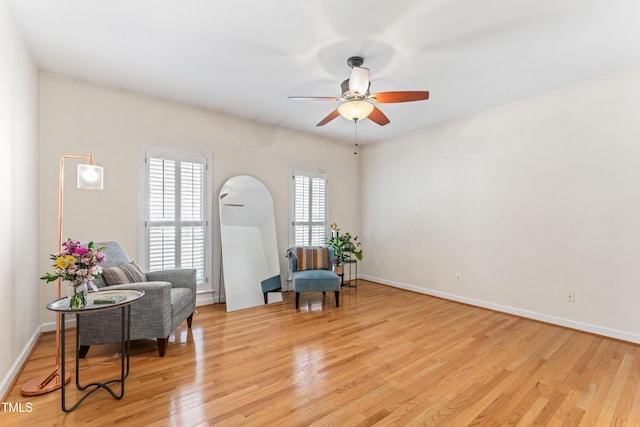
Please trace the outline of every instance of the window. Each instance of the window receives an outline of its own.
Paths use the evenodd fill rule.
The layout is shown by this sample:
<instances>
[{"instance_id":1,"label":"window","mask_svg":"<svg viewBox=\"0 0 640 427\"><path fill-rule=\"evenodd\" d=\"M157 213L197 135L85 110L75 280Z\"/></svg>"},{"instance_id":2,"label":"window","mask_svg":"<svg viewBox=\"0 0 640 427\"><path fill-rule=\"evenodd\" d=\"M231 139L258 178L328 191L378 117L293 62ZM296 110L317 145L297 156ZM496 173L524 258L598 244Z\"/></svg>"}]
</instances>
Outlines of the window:
<instances>
[{"instance_id":1,"label":"window","mask_svg":"<svg viewBox=\"0 0 640 427\"><path fill-rule=\"evenodd\" d=\"M327 176L325 172L297 169L292 169L291 208L291 220L290 241L291 245L300 246L326 246L327 218Z\"/></svg>"},{"instance_id":2,"label":"window","mask_svg":"<svg viewBox=\"0 0 640 427\"><path fill-rule=\"evenodd\" d=\"M208 225L211 200L208 180L210 157L203 155L151 149L144 149L145 166L144 183L144 232L143 247L145 268L150 271L178 268L196 268L198 291L207 289L211 258Z\"/></svg>"}]
</instances>

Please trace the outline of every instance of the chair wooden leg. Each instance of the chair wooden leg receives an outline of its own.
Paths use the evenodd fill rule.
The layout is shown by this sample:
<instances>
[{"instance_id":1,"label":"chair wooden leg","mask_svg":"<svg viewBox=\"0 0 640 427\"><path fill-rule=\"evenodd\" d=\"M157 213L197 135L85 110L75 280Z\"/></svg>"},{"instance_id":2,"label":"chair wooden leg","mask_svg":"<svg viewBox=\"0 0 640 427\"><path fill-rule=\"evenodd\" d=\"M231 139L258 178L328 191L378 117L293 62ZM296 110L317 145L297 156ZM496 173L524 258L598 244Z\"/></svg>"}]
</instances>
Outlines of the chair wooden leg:
<instances>
[{"instance_id":1,"label":"chair wooden leg","mask_svg":"<svg viewBox=\"0 0 640 427\"><path fill-rule=\"evenodd\" d=\"M168 337L164 338L157 338L158 349L160 357L164 357L168 346Z\"/></svg>"},{"instance_id":2,"label":"chair wooden leg","mask_svg":"<svg viewBox=\"0 0 640 427\"><path fill-rule=\"evenodd\" d=\"M188 328L191 328L192 326L193 313L186 319L187 321Z\"/></svg>"},{"instance_id":3,"label":"chair wooden leg","mask_svg":"<svg viewBox=\"0 0 640 427\"><path fill-rule=\"evenodd\" d=\"M264 303L267 304L268 302L268 293L266 292L263 293L264 299Z\"/></svg>"},{"instance_id":4,"label":"chair wooden leg","mask_svg":"<svg viewBox=\"0 0 640 427\"><path fill-rule=\"evenodd\" d=\"M335 291L335 295L336 307L339 307L339 296L340 292L339 291Z\"/></svg>"},{"instance_id":5,"label":"chair wooden leg","mask_svg":"<svg viewBox=\"0 0 640 427\"><path fill-rule=\"evenodd\" d=\"M88 345L81 345L79 349L79 357L81 358L85 358L90 348L90 346Z\"/></svg>"},{"instance_id":6,"label":"chair wooden leg","mask_svg":"<svg viewBox=\"0 0 640 427\"><path fill-rule=\"evenodd\" d=\"M297 292L295 294L295 305L296 311L299 307L299 300L300 294L301 293Z\"/></svg>"}]
</instances>

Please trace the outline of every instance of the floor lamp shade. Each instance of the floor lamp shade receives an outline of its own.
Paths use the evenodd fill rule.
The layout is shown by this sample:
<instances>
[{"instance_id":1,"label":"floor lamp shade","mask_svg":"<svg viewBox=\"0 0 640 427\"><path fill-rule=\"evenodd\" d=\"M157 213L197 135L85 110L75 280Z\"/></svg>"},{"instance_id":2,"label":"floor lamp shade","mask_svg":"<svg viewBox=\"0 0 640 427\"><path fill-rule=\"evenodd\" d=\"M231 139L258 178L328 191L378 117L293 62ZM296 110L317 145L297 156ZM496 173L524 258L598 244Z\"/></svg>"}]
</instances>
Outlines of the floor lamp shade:
<instances>
[{"instance_id":1,"label":"floor lamp shade","mask_svg":"<svg viewBox=\"0 0 640 427\"><path fill-rule=\"evenodd\" d=\"M77 169L77 189L98 190L103 190L103 168L100 166L89 164L78 164Z\"/></svg>"}]
</instances>

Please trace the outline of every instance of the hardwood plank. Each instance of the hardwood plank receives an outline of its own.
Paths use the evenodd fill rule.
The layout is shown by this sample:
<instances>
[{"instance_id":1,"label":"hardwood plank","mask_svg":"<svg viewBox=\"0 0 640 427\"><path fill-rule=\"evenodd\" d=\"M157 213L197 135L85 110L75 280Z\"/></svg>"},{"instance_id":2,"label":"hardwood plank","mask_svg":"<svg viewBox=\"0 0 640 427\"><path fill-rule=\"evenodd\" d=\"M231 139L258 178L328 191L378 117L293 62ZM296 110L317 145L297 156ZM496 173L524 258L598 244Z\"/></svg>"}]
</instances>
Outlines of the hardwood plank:
<instances>
[{"instance_id":1,"label":"hardwood plank","mask_svg":"<svg viewBox=\"0 0 640 427\"><path fill-rule=\"evenodd\" d=\"M193 425L252 426L274 425L303 426L508 425L640 425L640 346L360 280L357 289L343 289L340 308L334 306L333 295L302 294L300 312L293 308L293 294L285 293L284 302L228 313L221 304L199 307L190 331L184 322L170 337L166 357L158 358L155 341L132 342L131 370L123 400L117 401L100 389L69 415L60 410L60 392L34 397L20 396L20 388L24 382L53 368L54 334L44 334L4 402L32 404L32 412L0 412L0 425L130 425L172 426ZM94 346L80 366L83 382L114 377L120 371L117 345ZM73 359L74 338L72 333L67 334L68 361ZM68 398L70 402L82 396L71 383Z\"/></svg>"}]
</instances>

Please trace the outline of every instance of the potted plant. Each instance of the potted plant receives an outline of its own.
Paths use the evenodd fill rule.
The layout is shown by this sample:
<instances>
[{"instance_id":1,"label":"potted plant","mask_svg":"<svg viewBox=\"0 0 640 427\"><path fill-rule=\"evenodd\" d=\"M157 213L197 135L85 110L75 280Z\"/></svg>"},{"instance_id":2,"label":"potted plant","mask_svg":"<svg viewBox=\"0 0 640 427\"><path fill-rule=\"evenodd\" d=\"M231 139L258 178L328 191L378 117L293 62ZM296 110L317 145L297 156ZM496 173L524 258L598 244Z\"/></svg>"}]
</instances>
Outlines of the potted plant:
<instances>
[{"instance_id":1,"label":"potted plant","mask_svg":"<svg viewBox=\"0 0 640 427\"><path fill-rule=\"evenodd\" d=\"M336 273L340 275L345 260L351 254L358 260L363 260L363 253L362 249L359 249L360 243L357 236L352 236L348 231L341 235L340 236L338 225L334 223L331 226L331 236L328 240L328 246L334 250L334 265Z\"/></svg>"}]
</instances>

